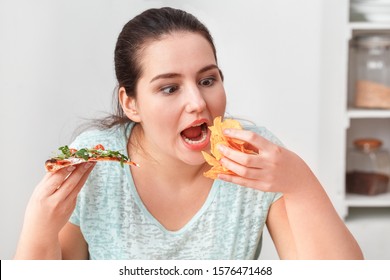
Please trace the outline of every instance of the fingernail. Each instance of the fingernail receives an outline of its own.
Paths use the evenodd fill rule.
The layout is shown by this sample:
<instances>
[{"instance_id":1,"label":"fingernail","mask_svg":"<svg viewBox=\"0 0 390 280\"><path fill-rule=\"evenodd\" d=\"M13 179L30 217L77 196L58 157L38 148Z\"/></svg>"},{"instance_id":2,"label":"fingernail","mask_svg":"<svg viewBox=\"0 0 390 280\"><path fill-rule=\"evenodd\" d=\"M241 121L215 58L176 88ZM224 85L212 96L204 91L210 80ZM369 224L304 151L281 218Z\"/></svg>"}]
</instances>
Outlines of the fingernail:
<instances>
[{"instance_id":1,"label":"fingernail","mask_svg":"<svg viewBox=\"0 0 390 280\"><path fill-rule=\"evenodd\" d=\"M75 170L76 167L72 165L73 166L69 166L67 169L68 172L73 172L71 171Z\"/></svg>"},{"instance_id":2,"label":"fingernail","mask_svg":"<svg viewBox=\"0 0 390 280\"><path fill-rule=\"evenodd\" d=\"M85 164L84 168L86 169L90 168L93 164L92 162L89 162Z\"/></svg>"},{"instance_id":3,"label":"fingernail","mask_svg":"<svg viewBox=\"0 0 390 280\"><path fill-rule=\"evenodd\" d=\"M226 151L226 147L224 145L220 144L218 144L217 147L218 150L223 153L224 152Z\"/></svg>"}]
</instances>

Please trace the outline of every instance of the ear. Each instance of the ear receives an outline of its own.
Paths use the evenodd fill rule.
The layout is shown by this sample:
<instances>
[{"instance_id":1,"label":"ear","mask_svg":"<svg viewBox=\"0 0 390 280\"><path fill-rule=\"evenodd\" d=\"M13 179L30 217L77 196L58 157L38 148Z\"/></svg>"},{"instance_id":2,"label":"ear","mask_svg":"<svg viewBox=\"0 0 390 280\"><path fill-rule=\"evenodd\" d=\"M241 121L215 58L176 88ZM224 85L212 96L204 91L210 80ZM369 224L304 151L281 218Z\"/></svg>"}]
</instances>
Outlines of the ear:
<instances>
[{"instance_id":1,"label":"ear","mask_svg":"<svg viewBox=\"0 0 390 280\"><path fill-rule=\"evenodd\" d=\"M141 119L138 112L137 105L135 98L131 97L128 96L124 87L120 87L118 92L119 96L119 101L124 112L128 118L135 122L139 122L142 120Z\"/></svg>"}]
</instances>

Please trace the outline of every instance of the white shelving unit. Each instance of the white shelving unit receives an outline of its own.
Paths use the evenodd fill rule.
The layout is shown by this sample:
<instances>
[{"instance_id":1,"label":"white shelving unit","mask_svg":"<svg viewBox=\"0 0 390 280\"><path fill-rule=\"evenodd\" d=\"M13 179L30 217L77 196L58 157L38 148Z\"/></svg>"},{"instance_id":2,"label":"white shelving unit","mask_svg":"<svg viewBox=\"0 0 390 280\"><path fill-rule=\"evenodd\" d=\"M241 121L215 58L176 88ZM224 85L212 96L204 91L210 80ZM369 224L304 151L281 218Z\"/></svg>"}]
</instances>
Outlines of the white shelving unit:
<instances>
[{"instance_id":1,"label":"white shelving unit","mask_svg":"<svg viewBox=\"0 0 390 280\"><path fill-rule=\"evenodd\" d=\"M354 58L353 49L348 46L348 55L349 59L348 64L348 92L346 113L347 117L346 140L346 150L352 147L353 140L360 137L375 137L381 139L384 144L384 148L390 149L390 109L362 109L353 107L353 101L354 97L353 84L355 78L353 74ZM350 207L390 207L390 193L386 193L373 196L369 196L353 194L345 194L345 200L346 215ZM346 45L355 36L359 34L390 34L390 24L382 23L360 22L348 22L348 32L346 40Z\"/></svg>"},{"instance_id":2,"label":"white shelving unit","mask_svg":"<svg viewBox=\"0 0 390 280\"><path fill-rule=\"evenodd\" d=\"M384 119L390 118L390 110L367 110L355 108L348 108L347 112L347 116L349 120L354 119L361 119L380 118L386 118Z\"/></svg>"},{"instance_id":3,"label":"white shelving unit","mask_svg":"<svg viewBox=\"0 0 390 280\"><path fill-rule=\"evenodd\" d=\"M350 40L358 34L390 34L390 23L350 22L349 17L350 0L326 0L323 5L324 12L323 49L322 88L320 134L320 144L323 148L320 152L320 178L325 186L340 216L346 218L352 207L361 209L390 207L390 193L371 196L347 194L345 185L346 163L347 150L352 147L353 140L359 137L375 137L382 140L385 148L390 150L390 110L376 110L353 108L353 76L350 70L354 68L353 59L353 51L350 47Z\"/></svg>"},{"instance_id":4,"label":"white shelving unit","mask_svg":"<svg viewBox=\"0 0 390 280\"><path fill-rule=\"evenodd\" d=\"M385 193L387 194L383 194L372 196L366 196L354 194L347 194L346 196L345 203L347 207L390 207L390 193Z\"/></svg>"}]
</instances>

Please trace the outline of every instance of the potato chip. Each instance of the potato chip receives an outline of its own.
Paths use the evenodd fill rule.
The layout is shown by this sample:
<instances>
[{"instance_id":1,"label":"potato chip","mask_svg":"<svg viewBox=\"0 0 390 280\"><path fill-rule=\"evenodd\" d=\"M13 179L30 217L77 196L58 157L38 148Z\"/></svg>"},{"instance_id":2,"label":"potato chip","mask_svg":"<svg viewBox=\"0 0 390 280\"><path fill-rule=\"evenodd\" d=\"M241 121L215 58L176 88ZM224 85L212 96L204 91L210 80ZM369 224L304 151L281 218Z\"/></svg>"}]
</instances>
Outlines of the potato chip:
<instances>
[{"instance_id":1,"label":"potato chip","mask_svg":"<svg viewBox=\"0 0 390 280\"><path fill-rule=\"evenodd\" d=\"M207 153L202 151L202 154L207 163L213 167L203 174L205 176L212 179L216 179L219 174L229 174L234 175L235 173L227 169L221 165L219 161L223 156L217 148L218 144L221 144L236 150L246 153L254 153L253 151L245 148L244 146L245 142L244 141L228 137L223 134L223 131L228 128L242 129L241 124L237 120L229 119L225 119L223 122L221 116L214 118L213 126L210 126L211 134L210 140L211 146L211 155Z\"/></svg>"},{"instance_id":2,"label":"potato chip","mask_svg":"<svg viewBox=\"0 0 390 280\"><path fill-rule=\"evenodd\" d=\"M204 172L204 176L205 176L212 179L216 179L218 174L234 174L233 172L229 170L222 166L218 160L217 160L211 155L207 153L202 151L202 153L207 163L212 166L212 168L206 172Z\"/></svg>"}]
</instances>

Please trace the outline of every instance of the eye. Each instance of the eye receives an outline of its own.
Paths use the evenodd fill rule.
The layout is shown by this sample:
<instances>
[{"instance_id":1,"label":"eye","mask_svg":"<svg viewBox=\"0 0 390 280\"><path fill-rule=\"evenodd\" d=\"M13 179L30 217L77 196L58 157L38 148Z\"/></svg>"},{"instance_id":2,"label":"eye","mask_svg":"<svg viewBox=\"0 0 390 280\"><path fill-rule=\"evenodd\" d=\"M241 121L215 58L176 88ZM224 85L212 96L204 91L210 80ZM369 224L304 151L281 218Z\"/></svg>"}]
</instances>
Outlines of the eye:
<instances>
[{"instance_id":1,"label":"eye","mask_svg":"<svg viewBox=\"0 0 390 280\"><path fill-rule=\"evenodd\" d=\"M213 85L215 81L215 78L210 77L208 78L203 79L198 83L202 86L209 87Z\"/></svg>"},{"instance_id":2,"label":"eye","mask_svg":"<svg viewBox=\"0 0 390 280\"><path fill-rule=\"evenodd\" d=\"M162 88L161 89L161 90L164 94L169 95L170 95L176 92L178 88L178 86L167 86Z\"/></svg>"}]
</instances>

